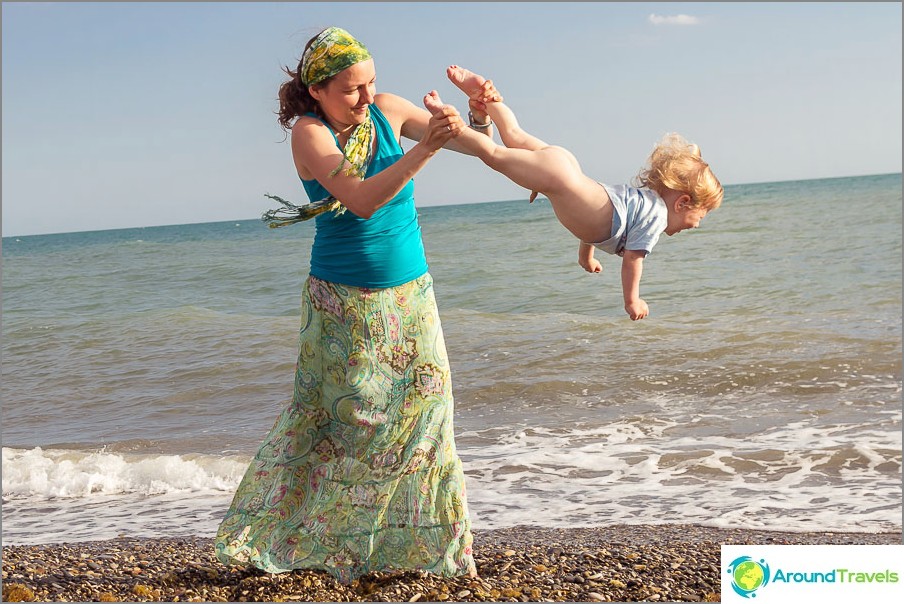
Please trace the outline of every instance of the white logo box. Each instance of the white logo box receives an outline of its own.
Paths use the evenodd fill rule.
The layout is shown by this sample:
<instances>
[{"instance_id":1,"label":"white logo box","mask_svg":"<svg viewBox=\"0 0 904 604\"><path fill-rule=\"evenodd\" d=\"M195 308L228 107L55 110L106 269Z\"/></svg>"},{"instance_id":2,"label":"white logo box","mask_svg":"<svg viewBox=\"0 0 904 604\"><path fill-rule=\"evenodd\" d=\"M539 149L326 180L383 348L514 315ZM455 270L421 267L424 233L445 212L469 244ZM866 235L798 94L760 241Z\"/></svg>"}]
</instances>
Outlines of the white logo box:
<instances>
[{"instance_id":1,"label":"white logo box","mask_svg":"<svg viewBox=\"0 0 904 604\"><path fill-rule=\"evenodd\" d=\"M904 601L904 545L721 545L721 600L723 604L743 602L762 604L773 604L827 601L849 601L855 597L860 602L879 603L892 602L899 604Z\"/></svg>"}]
</instances>

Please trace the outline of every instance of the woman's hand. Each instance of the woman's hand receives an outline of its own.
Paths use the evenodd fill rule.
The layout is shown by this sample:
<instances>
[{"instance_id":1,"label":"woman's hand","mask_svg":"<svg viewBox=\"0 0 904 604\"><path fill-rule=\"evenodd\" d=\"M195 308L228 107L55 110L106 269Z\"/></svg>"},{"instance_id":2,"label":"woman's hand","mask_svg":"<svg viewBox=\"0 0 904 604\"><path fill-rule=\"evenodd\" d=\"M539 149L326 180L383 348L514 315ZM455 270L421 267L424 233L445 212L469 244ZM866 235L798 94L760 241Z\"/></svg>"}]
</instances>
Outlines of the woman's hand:
<instances>
[{"instance_id":1,"label":"woman's hand","mask_svg":"<svg viewBox=\"0 0 904 604\"><path fill-rule=\"evenodd\" d=\"M477 110L483 112L486 110L486 104L493 102L502 102L503 98L496 88L491 80L485 80L478 90L469 95L469 107L473 110Z\"/></svg>"},{"instance_id":2,"label":"woman's hand","mask_svg":"<svg viewBox=\"0 0 904 604\"><path fill-rule=\"evenodd\" d=\"M420 140L419 144L423 145L432 152L436 152L438 150L455 137L459 136L466 126L464 121L454 106L448 105L443 105L441 109L432 114L428 123L426 130Z\"/></svg>"},{"instance_id":3,"label":"woman's hand","mask_svg":"<svg viewBox=\"0 0 904 604\"><path fill-rule=\"evenodd\" d=\"M486 80L481 87L469 97L469 109L474 116L477 117L480 123L484 123L488 121L487 107L486 104L493 102L502 102L503 98L495 88L491 80Z\"/></svg>"}]
</instances>

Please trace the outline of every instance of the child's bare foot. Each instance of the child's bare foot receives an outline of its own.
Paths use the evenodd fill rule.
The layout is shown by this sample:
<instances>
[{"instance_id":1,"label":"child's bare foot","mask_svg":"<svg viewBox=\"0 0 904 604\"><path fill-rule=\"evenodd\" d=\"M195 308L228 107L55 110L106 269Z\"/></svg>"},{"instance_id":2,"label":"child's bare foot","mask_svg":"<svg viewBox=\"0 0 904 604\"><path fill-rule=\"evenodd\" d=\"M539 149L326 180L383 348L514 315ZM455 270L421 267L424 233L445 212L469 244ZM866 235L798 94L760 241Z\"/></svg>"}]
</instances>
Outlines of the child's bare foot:
<instances>
[{"instance_id":1,"label":"child's bare foot","mask_svg":"<svg viewBox=\"0 0 904 604\"><path fill-rule=\"evenodd\" d=\"M479 75L457 65L452 65L447 68L447 75L451 82L469 97L474 94L480 91L486 79Z\"/></svg>"},{"instance_id":2,"label":"child's bare foot","mask_svg":"<svg viewBox=\"0 0 904 604\"><path fill-rule=\"evenodd\" d=\"M469 99L479 101L483 103L503 100L491 81L471 71L456 65L452 65L447 68L447 75L451 82L469 97Z\"/></svg>"},{"instance_id":3,"label":"child's bare foot","mask_svg":"<svg viewBox=\"0 0 904 604\"><path fill-rule=\"evenodd\" d=\"M425 107L433 116L443 112L443 109L445 105L442 101L437 91L434 90L424 96L423 103Z\"/></svg>"}]
</instances>

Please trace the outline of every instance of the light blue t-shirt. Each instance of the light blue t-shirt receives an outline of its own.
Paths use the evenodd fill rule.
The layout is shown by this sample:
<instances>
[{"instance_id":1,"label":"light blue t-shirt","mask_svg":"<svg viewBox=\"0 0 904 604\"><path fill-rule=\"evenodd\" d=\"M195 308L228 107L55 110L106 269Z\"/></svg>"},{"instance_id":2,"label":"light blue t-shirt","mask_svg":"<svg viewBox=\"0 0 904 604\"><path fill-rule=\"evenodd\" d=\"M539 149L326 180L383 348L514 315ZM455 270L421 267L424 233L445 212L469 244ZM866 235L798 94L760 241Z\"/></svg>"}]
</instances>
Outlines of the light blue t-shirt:
<instances>
[{"instance_id":1,"label":"light blue t-shirt","mask_svg":"<svg viewBox=\"0 0 904 604\"><path fill-rule=\"evenodd\" d=\"M322 280L351 286L376 289L394 287L418 278L428 271L414 199L414 183L411 179L396 196L366 220L347 210L341 214L326 211L316 217L316 230L311 255L310 274ZM376 135L376 149L366 172L366 178L376 174L398 161L405 153L394 136L388 120L376 105L369 105ZM301 180L310 200L315 201L329 196L329 192L316 180Z\"/></svg>"},{"instance_id":2,"label":"light blue t-shirt","mask_svg":"<svg viewBox=\"0 0 904 604\"><path fill-rule=\"evenodd\" d=\"M610 238L592 245L610 254L622 255L625 250L636 251L644 251L649 254L666 228L668 219L668 211L665 202L655 191L647 188L637 188L626 185L603 185L613 205L613 218Z\"/></svg>"}]
</instances>

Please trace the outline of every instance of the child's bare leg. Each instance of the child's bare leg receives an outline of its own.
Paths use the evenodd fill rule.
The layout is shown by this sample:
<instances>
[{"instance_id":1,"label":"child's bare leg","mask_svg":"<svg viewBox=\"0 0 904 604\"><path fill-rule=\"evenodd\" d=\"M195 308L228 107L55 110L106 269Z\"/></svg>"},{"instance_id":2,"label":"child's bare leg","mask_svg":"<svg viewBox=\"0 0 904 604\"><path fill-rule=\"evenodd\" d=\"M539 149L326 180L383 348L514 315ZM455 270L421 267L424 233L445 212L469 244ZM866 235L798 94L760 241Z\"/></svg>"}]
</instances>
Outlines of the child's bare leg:
<instances>
[{"instance_id":1,"label":"child's bare leg","mask_svg":"<svg viewBox=\"0 0 904 604\"><path fill-rule=\"evenodd\" d=\"M485 102L485 111L493 121L506 147L533 150L537 150L550 145L540 139L524 131L520 126L513 112L501 100L497 102ZM477 74L456 65L452 65L447 70L447 75L451 81L471 99L481 101L489 90L496 91L490 81Z\"/></svg>"},{"instance_id":2,"label":"child's bare leg","mask_svg":"<svg viewBox=\"0 0 904 604\"><path fill-rule=\"evenodd\" d=\"M459 135L455 140L487 165L528 190L541 192L549 198L556 214L562 224L582 241L595 242L606 239L611 228L611 205L602 186L583 174L576 159L570 152L560 147L547 146L537 149L511 148L497 144L489 137L466 128ZM443 103L435 90L424 97L424 106L433 114L442 109Z\"/></svg>"},{"instance_id":3,"label":"child's bare leg","mask_svg":"<svg viewBox=\"0 0 904 604\"><path fill-rule=\"evenodd\" d=\"M570 154L562 148L548 146L535 150L531 150L501 146L488 137L468 129L464 129L455 140L474 154L490 167L506 176L524 188L545 192L562 187L562 183L576 172L574 165L569 158ZM424 105L430 112L435 114L444 106L436 90L424 97Z\"/></svg>"}]
</instances>

